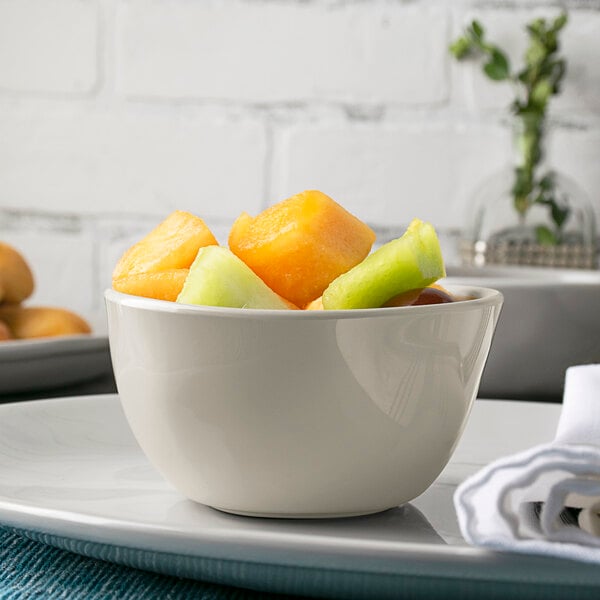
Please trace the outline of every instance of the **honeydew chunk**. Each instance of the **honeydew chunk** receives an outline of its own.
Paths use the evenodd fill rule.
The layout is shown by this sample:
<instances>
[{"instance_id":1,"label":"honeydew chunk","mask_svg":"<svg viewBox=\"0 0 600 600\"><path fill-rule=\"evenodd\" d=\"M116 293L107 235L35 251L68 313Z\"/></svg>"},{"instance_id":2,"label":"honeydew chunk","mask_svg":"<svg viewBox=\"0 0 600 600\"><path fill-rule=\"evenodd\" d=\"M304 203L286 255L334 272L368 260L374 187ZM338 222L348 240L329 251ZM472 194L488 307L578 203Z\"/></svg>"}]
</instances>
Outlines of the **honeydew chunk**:
<instances>
[{"instance_id":1,"label":"honeydew chunk","mask_svg":"<svg viewBox=\"0 0 600 600\"><path fill-rule=\"evenodd\" d=\"M306 310L324 310L323 305L322 297L320 296L306 305L304 308Z\"/></svg>"},{"instance_id":2,"label":"honeydew chunk","mask_svg":"<svg viewBox=\"0 0 600 600\"><path fill-rule=\"evenodd\" d=\"M268 287L247 265L227 248L219 246L207 246L200 249L191 267L181 292L177 298L177 303L239 308L270 309L281 310L298 308Z\"/></svg>"},{"instance_id":3,"label":"honeydew chunk","mask_svg":"<svg viewBox=\"0 0 600 600\"><path fill-rule=\"evenodd\" d=\"M426 287L445 276L445 267L437 234L431 224L415 218L401 237L386 243L360 263L334 280L323 293L323 307L327 310L374 308L381 307L391 298L405 292Z\"/></svg>"}]
</instances>

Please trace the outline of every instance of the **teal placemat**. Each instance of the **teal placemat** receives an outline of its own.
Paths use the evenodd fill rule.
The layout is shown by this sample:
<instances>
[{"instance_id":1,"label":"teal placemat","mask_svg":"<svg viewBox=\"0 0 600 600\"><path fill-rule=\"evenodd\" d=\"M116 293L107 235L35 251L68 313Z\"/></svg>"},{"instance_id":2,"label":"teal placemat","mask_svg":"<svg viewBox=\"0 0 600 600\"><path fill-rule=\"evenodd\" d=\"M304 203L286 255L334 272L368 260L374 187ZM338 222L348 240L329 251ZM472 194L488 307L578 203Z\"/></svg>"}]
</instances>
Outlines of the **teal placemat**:
<instances>
[{"instance_id":1,"label":"teal placemat","mask_svg":"<svg viewBox=\"0 0 600 600\"><path fill-rule=\"evenodd\" d=\"M215 560L210 558L188 561L186 555L166 555L63 538L41 533L0 528L0 600L155 600L197 599L202 600L272 600L312 598L339 600L531 600L596 600L600 597L600 585L596 571L578 563L556 561L539 558L540 564L527 575L520 571L512 577L500 568L503 557L492 558L493 565L487 564L457 566L457 573L435 573L435 565L420 564L410 573L403 573L402 560L393 572L340 571L327 565L308 569L292 565L280 566L249 562ZM557 566L574 570L573 574L567 578L549 576ZM199 577L195 580L177 575L189 569ZM265 589L271 593L251 591Z\"/></svg>"},{"instance_id":2,"label":"teal placemat","mask_svg":"<svg viewBox=\"0 0 600 600\"><path fill-rule=\"evenodd\" d=\"M0 600L112 600L140 600L145 599L177 600L190 598L204 600L256 600L260 598L278 598L282 597L173 577L165 576L86 557L37 542L7 529L0 529Z\"/></svg>"}]
</instances>

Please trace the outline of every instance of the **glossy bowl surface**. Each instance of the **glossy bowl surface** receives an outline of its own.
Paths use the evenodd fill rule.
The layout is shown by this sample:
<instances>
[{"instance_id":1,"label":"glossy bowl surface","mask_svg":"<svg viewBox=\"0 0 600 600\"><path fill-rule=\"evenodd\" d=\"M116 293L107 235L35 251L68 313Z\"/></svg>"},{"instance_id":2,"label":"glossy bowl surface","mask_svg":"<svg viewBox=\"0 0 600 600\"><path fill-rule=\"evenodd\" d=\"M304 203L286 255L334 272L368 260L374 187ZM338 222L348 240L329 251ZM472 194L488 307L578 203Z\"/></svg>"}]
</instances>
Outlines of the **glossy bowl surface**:
<instances>
[{"instance_id":1,"label":"glossy bowl surface","mask_svg":"<svg viewBox=\"0 0 600 600\"><path fill-rule=\"evenodd\" d=\"M449 285L487 286L498 290L504 295L504 304L480 387L480 395L489 398L506 398L560 401L563 393L565 372L569 366L600 362L600 271L521 267L494 267L470 268L448 267L448 277L441 283Z\"/></svg>"},{"instance_id":2,"label":"glossy bowl surface","mask_svg":"<svg viewBox=\"0 0 600 600\"><path fill-rule=\"evenodd\" d=\"M468 287L454 290L477 299L450 304L354 311L276 311L190 306L125 295L110 290L106 292L110 347L119 395L131 429L150 461L182 494L195 501L232 513L276 517L330 517L373 513L408 502L429 487L447 463L463 429L477 391L502 302L501 294L493 290Z\"/></svg>"}]
</instances>

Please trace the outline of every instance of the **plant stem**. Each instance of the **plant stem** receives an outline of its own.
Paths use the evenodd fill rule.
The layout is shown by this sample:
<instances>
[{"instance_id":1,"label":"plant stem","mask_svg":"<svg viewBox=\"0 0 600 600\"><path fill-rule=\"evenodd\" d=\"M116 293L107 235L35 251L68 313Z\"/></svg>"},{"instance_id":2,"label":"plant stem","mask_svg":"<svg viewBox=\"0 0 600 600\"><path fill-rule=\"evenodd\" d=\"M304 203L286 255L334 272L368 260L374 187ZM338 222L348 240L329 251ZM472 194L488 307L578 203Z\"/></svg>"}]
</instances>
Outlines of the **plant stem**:
<instances>
[{"instance_id":1,"label":"plant stem","mask_svg":"<svg viewBox=\"0 0 600 600\"><path fill-rule=\"evenodd\" d=\"M485 39L485 30L479 22L473 21L464 34L451 45L450 50L459 61L473 54L484 58L483 71L493 81L510 81L515 87L515 99L511 106L511 111L519 121L520 128L517 139L518 163L515 169L512 191L514 207L521 221L533 205L538 204L548 208L555 231L537 228L538 243L559 243L562 238L562 228L569 216L569 209L556 196L554 177L551 172L541 174L537 172L543 156L543 137L547 113L547 106L551 96L559 93L562 80L566 72L566 61L558 56L559 45L558 34L567 22L567 13L562 13L552 23L539 18L527 25L530 43L525 54L525 66L518 72L511 72L509 61L505 52Z\"/></svg>"}]
</instances>

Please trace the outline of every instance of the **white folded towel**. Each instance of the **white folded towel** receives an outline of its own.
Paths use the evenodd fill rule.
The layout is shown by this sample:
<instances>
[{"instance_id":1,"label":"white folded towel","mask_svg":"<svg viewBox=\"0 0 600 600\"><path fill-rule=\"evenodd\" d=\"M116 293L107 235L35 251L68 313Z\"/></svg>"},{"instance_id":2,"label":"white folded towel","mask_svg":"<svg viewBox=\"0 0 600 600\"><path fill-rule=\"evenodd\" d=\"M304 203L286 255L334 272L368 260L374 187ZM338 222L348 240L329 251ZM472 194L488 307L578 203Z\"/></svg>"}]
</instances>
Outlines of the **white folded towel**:
<instances>
[{"instance_id":1,"label":"white folded towel","mask_svg":"<svg viewBox=\"0 0 600 600\"><path fill-rule=\"evenodd\" d=\"M562 410L555 439L551 442L493 462L462 483L455 492L454 502L462 534L469 543L498 550L549 555L589 562L600 563L600 364L571 367L567 370Z\"/></svg>"}]
</instances>

